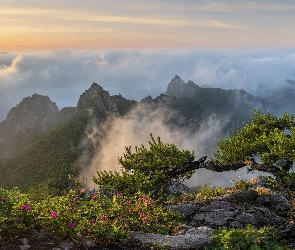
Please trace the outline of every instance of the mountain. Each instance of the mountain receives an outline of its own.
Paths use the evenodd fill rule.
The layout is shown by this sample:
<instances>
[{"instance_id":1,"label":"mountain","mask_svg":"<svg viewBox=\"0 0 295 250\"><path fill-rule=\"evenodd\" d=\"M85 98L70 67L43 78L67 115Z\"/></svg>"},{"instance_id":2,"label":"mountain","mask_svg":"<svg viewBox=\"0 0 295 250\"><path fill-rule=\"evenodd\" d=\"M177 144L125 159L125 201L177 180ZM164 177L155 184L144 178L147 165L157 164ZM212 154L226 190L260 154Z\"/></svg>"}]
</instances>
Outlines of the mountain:
<instances>
[{"instance_id":1,"label":"mountain","mask_svg":"<svg viewBox=\"0 0 295 250\"><path fill-rule=\"evenodd\" d=\"M78 101L76 109L78 112L83 110L92 109L93 115L96 117L103 116L107 116L108 114L119 115L119 111L117 106L114 101L111 97L108 91L104 90L101 86L96 83L93 83L90 88L83 93L80 97Z\"/></svg>"},{"instance_id":2,"label":"mountain","mask_svg":"<svg viewBox=\"0 0 295 250\"><path fill-rule=\"evenodd\" d=\"M193 95L200 87L190 80L186 83L177 75L175 75L175 76L168 85L166 92L163 94L170 96L174 96L178 98L187 97L189 97Z\"/></svg>"},{"instance_id":3,"label":"mountain","mask_svg":"<svg viewBox=\"0 0 295 250\"><path fill-rule=\"evenodd\" d=\"M55 113L59 110L56 104L50 100L49 96L45 96L34 94L30 97L25 97L20 103L10 110L8 114L6 119L0 123L0 158L6 157L14 154L18 152L23 148L37 140L41 138L41 137L48 129L46 126L46 118L51 115Z\"/></svg>"},{"instance_id":4,"label":"mountain","mask_svg":"<svg viewBox=\"0 0 295 250\"><path fill-rule=\"evenodd\" d=\"M86 151L90 157L93 150L93 144L88 134L94 124L97 125L104 121L108 115L119 115L118 109L108 92L104 90L99 84L93 83L89 89L82 93L78 101L77 107L65 108L59 111L57 107L47 96L40 96L35 94L31 97L24 98L24 100L10 111L8 116L1 125L2 133L13 134L2 140L3 149L10 145L16 151L3 155L0 161L0 186L7 188L11 188L17 186L23 189L30 188L42 187L42 190L49 190L54 193L67 187L68 183L68 173L77 177L79 172L84 167L80 165L87 161L78 161L79 156ZM36 131L38 135L25 142L24 136L28 135L28 130L32 136ZM10 142L8 138L12 138L16 141L20 140L24 141L21 145L15 145Z\"/></svg>"},{"instance_id":5,"label":"mountain","mask_svg":"<svg viewBox=\"0 0 295 250\"><path fill-rule=\"evenodd\" d=\"M237 127L248 121L253 114L254 108L259 108L262 112L273 111L280 106L287 107L285 101L288 100L288 110L294 110L295 105L294 90L291 85L267 97L256 97L241 89L228 90L197 85L192 81L184 82L179 76L175 76L167 86L167 91L153 99L150 95L139 102L128 100L120 94L112 96L98 84L94 83L86 90L80 96L76 107L66 107L59 110L55 103L51 101L49 97L36 94L25 98L9 112L6 119L0 123L0 186L8 189L18 185L21 189L42 187L42 190L53 190L57 192L64 189L68 186L67 175L71 174L77 177L81 171L91 162L95 149L99 149L99 143L106 135L101 126L109 116L121 117L127 115L129 111L138 106L142 109L148 109L154 111L161 109L166 117L164 123L174 129L186 127L191 131L198 130L204 120L213 117L224 122L221 126L225 135ZM93 135L96 139L95 145L93 142ZM144 111L139 115L145 115ZM147 135L152 131L146 131Z\"/></svg>"}]
</instances>

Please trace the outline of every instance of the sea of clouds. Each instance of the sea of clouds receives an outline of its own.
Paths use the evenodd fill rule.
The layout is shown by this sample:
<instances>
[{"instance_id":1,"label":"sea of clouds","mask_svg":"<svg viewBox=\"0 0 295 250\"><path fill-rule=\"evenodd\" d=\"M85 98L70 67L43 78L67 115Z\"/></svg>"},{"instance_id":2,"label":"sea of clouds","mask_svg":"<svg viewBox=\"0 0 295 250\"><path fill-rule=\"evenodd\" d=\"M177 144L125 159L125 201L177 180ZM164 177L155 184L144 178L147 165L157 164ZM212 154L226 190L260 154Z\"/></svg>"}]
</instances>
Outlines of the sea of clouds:
<instances>
[{"instance_id":1,"label":"sea of clouds","mask_svg":"<svg viewBox=\"0 0 295 250\"><path fill-rule=\"evenodd\" d=\"M149 95L155 97L165 92L168 84L175 75L180 76L186 83L189 79L201 86L207 84L216 87L227 89L244 89L254 95L267 95L271 89L275 89L287 84L286 79L295 80L295 50L264 49L264 50L239 49L234 50L174 50L138 51L124 50L96 51L65 50L57 51L19 53L7 52L0 53L0 121L4 120L9 110L17 104L25 97L30 96L35 93L48 96L61 108L68 106L76 106L79 96L95 81L112 95L120 93L128 99L140 100Z\"/></svg>"}]
</instances>

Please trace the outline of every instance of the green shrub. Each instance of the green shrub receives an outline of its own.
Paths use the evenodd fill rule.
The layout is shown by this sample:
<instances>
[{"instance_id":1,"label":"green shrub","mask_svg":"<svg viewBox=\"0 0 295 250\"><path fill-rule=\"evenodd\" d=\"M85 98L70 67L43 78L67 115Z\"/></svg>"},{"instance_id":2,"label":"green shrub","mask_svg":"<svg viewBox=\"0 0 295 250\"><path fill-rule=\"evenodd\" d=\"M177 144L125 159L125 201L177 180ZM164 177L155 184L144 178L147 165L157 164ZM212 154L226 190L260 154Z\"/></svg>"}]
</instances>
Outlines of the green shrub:
<instances>
[{"instance_id":1,"label":"green shrub","mask_svg":"<svg viewBox=\"0 0 295 250\"><path fill-rule=\"evenodd\" d=\"M218 187L214 187L210 185L204 184L204 185L199 192L195 196L196 199L203 199L208 200L213 198L216 197L226 194L227 192L225 188Z\"/></svg>"},{"instance_id":2,"label":"green shrub","mask_svg":"<svg viewBox=\"0 0 295 250\"><path fill-rule=\"evenodd\" d=\"M221 228L213 231L212 241L210 245L204 248L207 250L226 250L224 249L233 250L286 250L290 249L285 246L285 241L278 241L279 237L275 228L273 227L264 227L258 230L251 225L247 225L246 229Z\"/></svg>"},{"instance_id":3,"label":"green shrub","mask_svg":"<svg viewBox=\"0 0 295 250\"><path fill-rule=\"evenodd\" d=\"M195 161L194 152L190 152L189 150L180 150L173 144L167 144L162 142L159 136L156 141L150 134L151 141L149 141L150 146L148 149L142 145L141 147L135 147L135 152L131 152L131 147L126 147L126 151L123 156L118 160L121 167L121 172L97 172L97 177L93 177L93 181L101 187L107 190L121 192L129 196L133 196L136 192L151 193L152 197L156 199L164 199L171 196L171 192L169 188L173 181L177 183L181 183L186 179L190 178L199 166L206 158L202 158L198 161Z\"/></svg>"}]
</instances>

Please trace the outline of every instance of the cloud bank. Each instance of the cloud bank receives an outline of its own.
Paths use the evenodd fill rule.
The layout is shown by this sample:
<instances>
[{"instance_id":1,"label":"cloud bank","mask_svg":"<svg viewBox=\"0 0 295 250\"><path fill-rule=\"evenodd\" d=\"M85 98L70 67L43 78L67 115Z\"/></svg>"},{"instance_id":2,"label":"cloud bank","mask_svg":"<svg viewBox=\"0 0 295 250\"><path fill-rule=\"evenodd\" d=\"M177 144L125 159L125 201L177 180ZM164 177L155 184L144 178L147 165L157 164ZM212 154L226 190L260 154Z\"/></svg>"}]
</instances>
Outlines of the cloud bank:
<instances>
[{"instance_id":1,"label":"cloud bank","mask_svg":"<svg viewBox=\"0 0 295 250\"><path fill-rule=\"evenodd\" d=\"M79 97L93 82L97 82L112 95L120 93L127 99L140 100L149 95L155 97L165 92L168 84L177 73L186 83L189 79L201 86L208 83L213 87L228 89L244 89L253 95L266 95L270 89L275 89L287 84L286 79L295 80L295 50L263 49L265 50L213 50L131 51L127 50L93 51L64 50L60 51L25 53L20 54L5 52L0 53L0 121L4 120L9 110L21 101L25 97L35 93L48 96L61 108L68 106L76 106Z\"/></svg>"}]
</instances>

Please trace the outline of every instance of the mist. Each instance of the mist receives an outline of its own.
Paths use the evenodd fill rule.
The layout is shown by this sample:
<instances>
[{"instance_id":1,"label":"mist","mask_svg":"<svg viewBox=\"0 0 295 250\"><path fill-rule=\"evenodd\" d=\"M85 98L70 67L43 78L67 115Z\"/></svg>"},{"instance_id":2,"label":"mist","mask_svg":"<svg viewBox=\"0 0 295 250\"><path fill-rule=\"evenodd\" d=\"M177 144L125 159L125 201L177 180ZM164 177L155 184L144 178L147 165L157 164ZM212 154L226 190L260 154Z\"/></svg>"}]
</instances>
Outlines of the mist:
<instances>
[{"instance_id":1,"label":"mist","mask_svg":"<svg viewBox=\"0 0 295 250\"><path fill-rule=\"evenodd\" d=\"M93 129L93 133L103 133L106 135L102 140L100 136L96 137L99 142L95 140L93 135L89 135L95 145L99 145L96 149L94 156L91 161L90 165L81 173L80 179L83 185L85 185L89 188L96 186L91 179L95 176L97 171L116 171L120 172L120 166L118 163L118 157L122 157L126 146L131 146L132 151L135 151L135 146L139 146L143 145L149 149L150 134L151 132L154 138L160 137L162 142L167 143L174 143L180 149L194 151L196 161L205 155L209 158L213 156L213 152L217 149L217 144L218 140L222 135L222 130L226 125L228 121L226 117L221 120L212 115L203 121L200 127L197 131L188 127L168 126L166 122L173 117L177 117L181 124L181 115L169 109L159 107L156 109L144 104L139 104L124 117L111 117L104 123L102 127ZM184 182L189 186L197 186L211 183L217 186L229 186L231 180L235 180L240 175L244 173L246 169L235 172L216 173L203 169L198 169L191 179Z\"/></svg>"}]
</instances>

